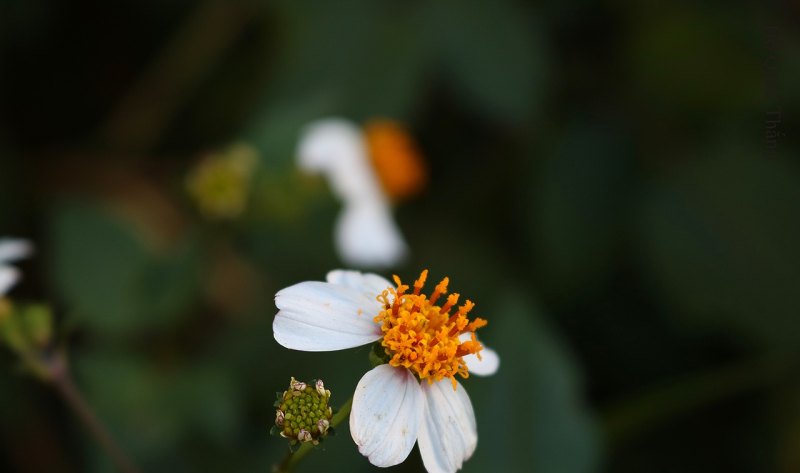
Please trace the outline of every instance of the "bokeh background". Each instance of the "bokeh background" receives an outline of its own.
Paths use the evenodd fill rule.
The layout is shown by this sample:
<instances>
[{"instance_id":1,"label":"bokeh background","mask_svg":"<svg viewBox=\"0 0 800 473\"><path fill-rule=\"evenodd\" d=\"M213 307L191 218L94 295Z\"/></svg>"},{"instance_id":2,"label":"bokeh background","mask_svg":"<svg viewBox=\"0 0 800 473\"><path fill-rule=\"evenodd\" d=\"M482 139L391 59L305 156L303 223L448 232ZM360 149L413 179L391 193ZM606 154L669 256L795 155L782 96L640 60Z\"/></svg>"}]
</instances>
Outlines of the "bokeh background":
<instances>
[{"instance_id":1,"label":"bokeh background","mask_svg":"<svg viewBox=\"0 0 800 473\"><path fill-rule=\"evenodd\" d=\"M342 266L331 238L339 204L322 178L302 174L294 163L299 132L311 120L337 115L358 122L385 116L405 123L426 161L430 181L421 193L395 207L396 218L412 250L407 262L381 272L410 279L428 267L433 279L450 276L453 288L477 302L476 314L490 320L481 337L503 357L499 374L465 381L478 417L480 446L463 471L531 471L535 473L648 472L800 472L800 169L797 162L800 103L800 7L791 1L696 1L644 2L620 0L460 1L313 0L95 1L5 0L0 7L0 234L31 238L37 255L20 264L25 280L11 292L15 300L49 302L57 315L57 334L69 353L76 382L105 423L145 472L267 471L284 454L285 442L269 435L275 391L284 390L290 376L325 379L336 405L348 399L367 364L368 347L334 353L296 353L278 346L271 333L275 291L302 280L321 280L329 269ZM20 472L106 472L114 469L54 391L19 370L11 350L0 351L0 470ZM228 154L239 145L257 157L250 177L240 183L246 207L223 219L204 213L186 183L205 157ZM343 429L301 465L301 471L374 471ZM416 449L396 471L419 471L422 466Z\"/></svg>"}]
</instances>

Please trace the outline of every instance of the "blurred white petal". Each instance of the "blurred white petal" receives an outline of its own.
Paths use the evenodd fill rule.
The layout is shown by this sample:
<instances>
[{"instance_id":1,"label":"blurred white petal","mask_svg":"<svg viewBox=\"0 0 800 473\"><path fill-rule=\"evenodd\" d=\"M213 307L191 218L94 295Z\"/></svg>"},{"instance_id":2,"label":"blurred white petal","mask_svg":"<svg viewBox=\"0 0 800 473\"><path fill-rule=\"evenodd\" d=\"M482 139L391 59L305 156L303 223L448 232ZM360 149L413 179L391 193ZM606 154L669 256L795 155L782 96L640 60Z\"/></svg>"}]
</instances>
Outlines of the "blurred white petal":
<instances>
[{"instance_id":1,"label":"blurred white petal","mask_svg":"<svg viewBox=\"0 0 800 473\"><path fill-rule=\"evenodd\" d=\"M8 266L0 266L0 297L6 294L6 293L18 280L20 276L19 271L12 267Z\"/></svg>"},{"instance_id":2,"label":"blurred white petal","mask_svg":"<svg viewBox=\"0 0 800 473\"><path fill-rule=\"evenodd\" d=\"M428 473L452 473L460 469L464 461L472 455L477 445L477 428L473 409L466 391L459 383L454 391L452 384L446 381L429 384L423 382L421 386L426 402L422 425L420 426L418 442L422 459Z\"/></svg>"},{"instance_id":3,"label":"blurred white petal","mask_svg":"<svg viewBox=\"0 0 800 473\"><path fill-rule=\"evenodd\" d=\"M386 467L398 464L406 459L416 441L422 415L425 409L422 391L418 380L406 369L392 367L385 364L377 367L366 373L359 382L353 397L352 411L350 417L350 429L352 437L361 452L375 466Z\"/></svg>"},{"instance_id":4,"label":"blurred white petal","mask_svg":"<svg viewBox=\"0 0 800 473\"><path fill-rule=\"evenodd\" d=\"M392 217L390 208L382 203L364 202L362 203L346 205L339 216L336 224L335 243L342 258L348 265L371 268L382 268L394 266L402 260L407 254L407 246L397 226Z\"/></svg>"},{"instance_id":5,"label":"blurred white petal","mask_svg":"<svg viewBox=\"0 0 800 473\"><path fill-rule=\"evenodd\" d=\"M348 270L332 270L327 275L325 280L329 283L347 286L362 291L367 297L374 298L390 287L396 286L380 276L372 273L363 273L358 271Z\"/></svg>"},{"instance_id":6,"label":"blurred white petal","mask_svg":"<svg viewBox=\"0 0 800 473\"><path fill-rule=\"evenodd\" d=\"M347 286L322 282L311 281L297 284L279 291L274 298L279 311L273 322L273 333L277 342L287 348L306 351L329 351L350 348L367 344L379 339L382 335L380 327L373 319L382 308L379 302L362 291Z\"/></svg>"},{"instance_id":7,"label":"blurred white petal","mask_svg":"<svg viewBox=\"0 0 800 473\"><path fill-rule=\"evenodd\" d=\"M11 261L17 260L29 256L33 251L33 246L29 241L22 239L14 239L6 238L4 239L0 239L0 264Z\"/></svg>"},{"instance_id":8,"label":"blurred white petal","mask_svg":"<svg viewBox=\"0 0 800 473\"><path fill-rule=\"evenodd\" d=\"M478 359L478 356L474 354L467 355L463 357L464 360L470 373L480 376L489 376L495 374L499 367L500 361L499 356L496 351L489 348L484 345L484 349L480 351L481 359ZM459 340L463 342L471 339L471 333L464 333L459 336Z\"/></svg>"},{"instance_id":9,"label":"blurred white petal","mask_svg":"<svg viewBox=\"0 0 800 473\"><path fill-rule=\"evenodd\" d=\"M302 169L325 174L334 193L341 199L346 202L380 199L384 199L380 185L370 163L364 136L360 128L348 121L342 119L332 118L314 122L306 127L301 137L298 152L298 163Z\"/></svg>"}]
</instances>

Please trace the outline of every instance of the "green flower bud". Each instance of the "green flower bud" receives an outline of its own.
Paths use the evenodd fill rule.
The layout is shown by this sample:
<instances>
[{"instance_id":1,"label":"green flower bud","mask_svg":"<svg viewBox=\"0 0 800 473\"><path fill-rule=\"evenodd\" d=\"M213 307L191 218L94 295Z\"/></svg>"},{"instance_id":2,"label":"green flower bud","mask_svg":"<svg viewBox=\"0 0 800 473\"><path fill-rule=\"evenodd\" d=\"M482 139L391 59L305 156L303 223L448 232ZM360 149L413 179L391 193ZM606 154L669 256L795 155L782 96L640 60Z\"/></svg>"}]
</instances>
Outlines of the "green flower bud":
<instances>
[{"instance_id":1,"label":"green flower bud","mask_svg":"<svg viewBox=\"0 0 800 473\"><path fill-rule=\"evenodd\" d=\"M331 395L330 391L325 389L321 380L316 381L311 385L291 378L288 390L278 395L275 425L278 432L292 444L312 442L315 446L329 433L332 414L332 409L328 404Z\"/></svg>"},{"instance_id":2,"label":"green flower bud","mask_svg":"<svg viewBox=\"0 0 800 473\"><path fill-rule=\"evenodd\" d=\"M22 322L25 326L28 335L31 342L38 348L44 348L50 345L52 339L53 327L53 318L51 310L48 306L40 304L26 306L21 315Z\"/></svg>"},{"instance_id":3,"label":"green flower bud","mask_svg":"<svg viewBox=\"0 0 800 473\"><path fill-rule=\"evenodd\" d=\"M35 353L49 346L52 340L53 326L53 319L51 311L46 305L34 304L23 306L12 306L6 299L0 299L0 340L17 353Z\"/></svg>"},{"instance_id":4,"label":"green flower bud","mask_svg":"<svg viewBox=\"0 0 800 473\"><path fill-rule=\"evenodd\" d=\"M28 350L27 338L23 327L20 321L18 310L6 299L0 299L0 342L4 343L12 350L19 353Z\"/></svg>"}]
</instances>

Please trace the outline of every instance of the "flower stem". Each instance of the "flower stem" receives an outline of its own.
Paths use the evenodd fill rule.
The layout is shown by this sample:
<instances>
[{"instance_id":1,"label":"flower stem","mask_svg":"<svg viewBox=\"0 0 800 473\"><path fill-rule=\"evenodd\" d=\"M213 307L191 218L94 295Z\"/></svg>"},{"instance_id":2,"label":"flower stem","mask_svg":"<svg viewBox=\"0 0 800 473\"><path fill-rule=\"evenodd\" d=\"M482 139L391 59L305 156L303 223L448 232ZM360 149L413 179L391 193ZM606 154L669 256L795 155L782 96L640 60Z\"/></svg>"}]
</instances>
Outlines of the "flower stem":
<instances>
[{"instance_id":1,"label":"flower stem","mask_svg":"<svg viewBox=\"0 0 800 473\"><path fill-rule=\"evenodd\" d=\"M296 451L289 451L280 464L273 469L273 473L289 473L293 472L299 462L307 455L311 452L314 446L311 442L303 443ZM331 419L331 427L335 427L349 417L352 405L352 398L344 403Z\"/></svg>"},{"instance_id":2,"label":"flower stem","mask_svg":"<svg viewBox=\"0 0 800 473\"><path fill-rule=\"evenodd\" d=\"M122 449L118 445L108 431L95 414L75 384L69 372L65 356L57 353L48 364L48 380L62 397L67 404L74 412L97 442L107 453L118 469L124 473L140 473Z\"/></svg>"}]
</instances>

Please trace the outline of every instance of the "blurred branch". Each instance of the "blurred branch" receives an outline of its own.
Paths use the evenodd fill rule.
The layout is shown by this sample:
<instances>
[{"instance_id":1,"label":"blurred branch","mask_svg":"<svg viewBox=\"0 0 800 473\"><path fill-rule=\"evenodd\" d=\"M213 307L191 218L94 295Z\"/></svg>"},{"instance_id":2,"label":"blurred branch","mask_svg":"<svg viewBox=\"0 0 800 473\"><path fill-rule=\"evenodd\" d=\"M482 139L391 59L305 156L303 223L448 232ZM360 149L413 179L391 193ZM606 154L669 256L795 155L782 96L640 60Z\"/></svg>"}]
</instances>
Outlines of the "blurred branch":
<instances>
[{"instance_id":1,"label":"blurred branch","mask_svg":"<svg viewBox=\"0 0 800 473\"><path fill-rule=\"evenodd\" d=\"M106 124L100 131L100 138L105 143L125 149L145 150L153 146L195 88L241 34L250 17L250 11L243 2L226 0L206 0L189 16L126 94L112 112Z\"/></svg>"},{"instance_id":2,"label":"blurred branch","mask_svg":"<svg viewBox=\"0 0 800 473\"><path fill-rule=\"evenodd\" d=\"M75 384L69 372L66 356L62 353L57 353L48 364L49 372L48 380L55 388L102 448L106 451L117 468L124 473L140 473L122 449L118 445L105 427L96 416Z\"/></svg>"},{"instance_id":3,"label":"blurred branch","mask_svg":"<svg viewBox=\"0 0 800 473\"><path fill-rule=\"evenodd\" d=\"M609 444L613 447L620 445L644 432L649 431L669 422L679 415L685 415L693 411L721 400L776 383L789 377L800 374L800 354L794 352L772 354L755 359L751 359L728 366L690 375L646 390L605 410L603 418Z\"/></svg>"}]
</instances>

